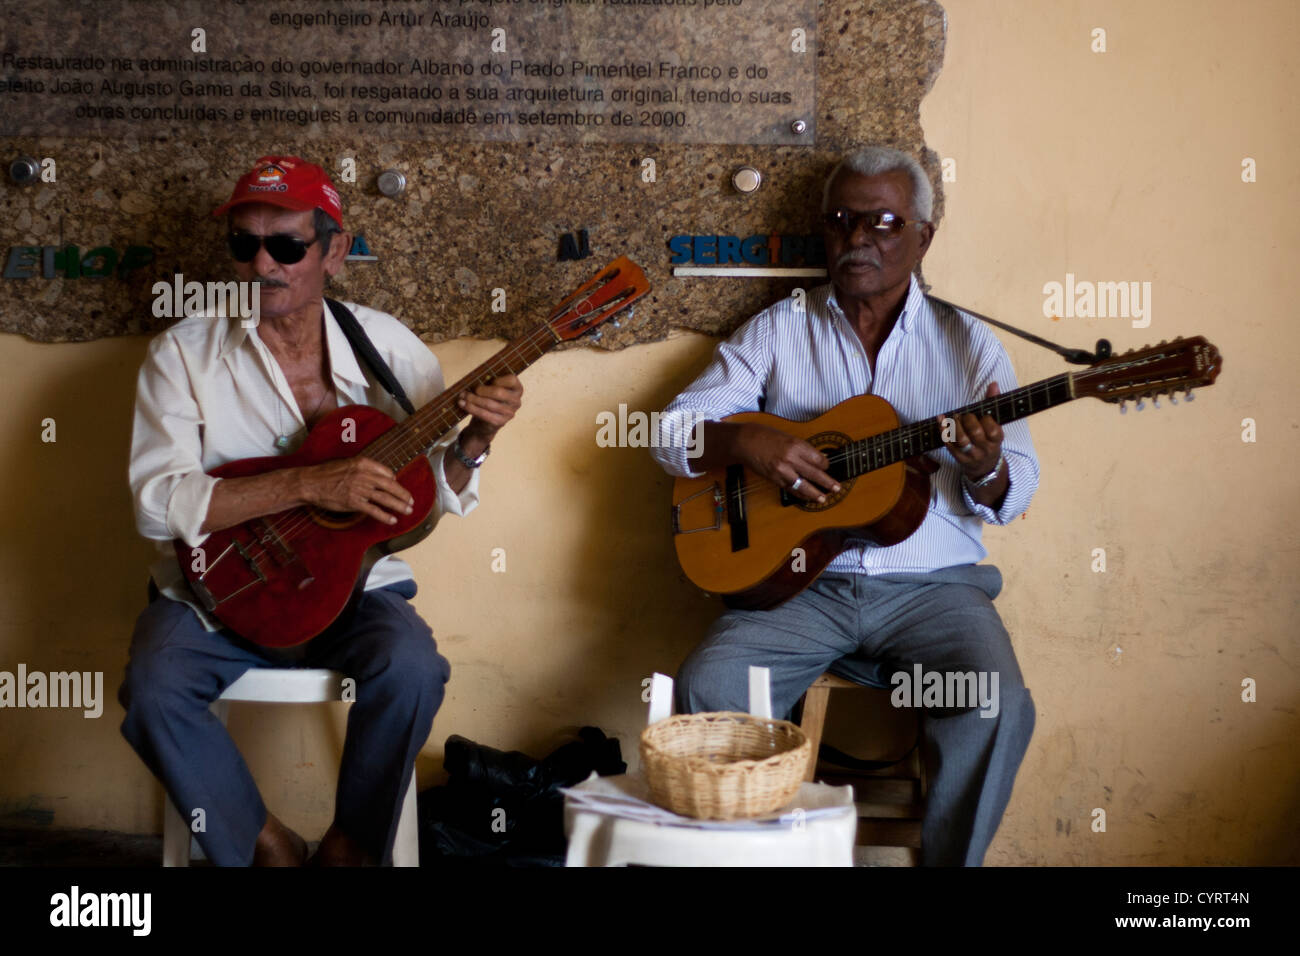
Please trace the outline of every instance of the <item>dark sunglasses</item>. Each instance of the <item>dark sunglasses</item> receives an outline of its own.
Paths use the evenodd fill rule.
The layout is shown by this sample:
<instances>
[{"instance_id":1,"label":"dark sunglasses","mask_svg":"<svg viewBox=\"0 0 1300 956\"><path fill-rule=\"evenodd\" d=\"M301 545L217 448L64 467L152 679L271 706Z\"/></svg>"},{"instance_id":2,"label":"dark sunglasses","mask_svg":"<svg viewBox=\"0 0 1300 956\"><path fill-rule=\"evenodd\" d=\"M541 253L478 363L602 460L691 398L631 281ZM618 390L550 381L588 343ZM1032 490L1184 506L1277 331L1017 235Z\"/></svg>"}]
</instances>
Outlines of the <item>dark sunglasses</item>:
<instances>
[{"instance_id":1,"label":"dark sunglasses","mask_svg":"<svg viewBox=\"0 0 1300 956\"><path fill-rule=\"evenodd\" d=\"M308 248L318 240L318 236L309 241L290 235L279 234L264 236L248 233L229 233L228 238L228 245L233 258L239 263L248 263L254 259L263 245L271 257L277 262L283 264L294 264L300 262L306 255Z\"/></svg>"},{"instance_id":2,"label":"dark sunglasses","mask_svg":"<svg viewBox=\"0 0 1300 956\"><path fill-rule=\"evenodd\" d=\"M838 231L845 236L851 236L857 229L860 224L865 224L869 231L881 237L893 237L898 235L906 225L924 225L924 220L906 220L887 210L876 210L859 213L841 208L822 216L822 221L827 227Z\"/></svg>"}]
</instances>

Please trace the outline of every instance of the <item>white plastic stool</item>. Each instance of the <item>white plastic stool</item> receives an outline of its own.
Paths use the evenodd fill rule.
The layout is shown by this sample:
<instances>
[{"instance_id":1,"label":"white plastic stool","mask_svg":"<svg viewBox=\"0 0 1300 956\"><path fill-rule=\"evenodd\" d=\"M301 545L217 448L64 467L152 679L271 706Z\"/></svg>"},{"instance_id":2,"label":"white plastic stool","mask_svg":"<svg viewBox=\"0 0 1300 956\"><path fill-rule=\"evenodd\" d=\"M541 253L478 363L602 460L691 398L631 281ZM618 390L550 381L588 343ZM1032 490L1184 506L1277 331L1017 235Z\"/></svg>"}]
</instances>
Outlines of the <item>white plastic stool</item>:
<instances>
[{"instance_id":1,"label":"white plastic stool","mask_svg":"<svg viewBox=\"0 0 1300 956\"><path fill-rule=\"evenodd\" d=\"M213 712L224 725L227 719L230 701L289 703L321 703L341 700L344 676L336 671L325 669L252 668L229 686L211 706ZM393 851L393 866L419 866L418 844L416 780L413 772L401 809ZM189 866L191 854L191 833L188 823L174 806L165 792L163 866Z\"/></svg>"},{"instance_id":2,"label":"white plastic stool","mask_svg":"<svg viewBox=\"0 0 1300 956\"><path fill-rule=\"evenodd\" d=\"M708 829L684 817L679 826L639 820L578 806L566 796L564 816L565 833L568 839L566 866L852 866L857 823L852 788L803 782L792 804L796 807L837 807L829 816L813 816L791 827L772 826L746 829ZM766 668L750 667L750 713L771 719L770 676ZM649 724L670 716L673 680L658 673L652 678ZM641 786L627 776L606 778L602 789L641 790ZM589 781L573 789L578 790L599 785Z\"/></svg>"}]
</instances>

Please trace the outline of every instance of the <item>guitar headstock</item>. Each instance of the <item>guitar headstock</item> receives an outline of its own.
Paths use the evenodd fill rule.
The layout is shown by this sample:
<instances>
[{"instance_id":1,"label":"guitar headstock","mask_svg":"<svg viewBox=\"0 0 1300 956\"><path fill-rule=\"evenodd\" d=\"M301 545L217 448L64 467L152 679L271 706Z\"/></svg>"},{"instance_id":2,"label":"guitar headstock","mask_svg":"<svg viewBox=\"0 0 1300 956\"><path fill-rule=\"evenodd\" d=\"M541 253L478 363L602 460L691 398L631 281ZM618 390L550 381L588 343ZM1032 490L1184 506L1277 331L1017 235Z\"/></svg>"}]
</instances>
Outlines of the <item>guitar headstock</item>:
<instances>
[{"instance_id":1,"label":"guitar headstock","mask_svg":"<svg viewBox=\"0 0 1300 956\"><path fill-rule=\"evenodd\" d=\"M558 340L565 341L576 339L617 314L649 291L649 285L642 269L624 255L612 261L592 279L580 287L558 305L548 318L547 325Z\"/></svg>"},{"instance_id":2,"label":"guitar headstock","mask_svg":"<svg viewBox=\"0 0 1300 956\"><path fill-rule=\"evenodd\" d=\"M1223 365L1219 350L1201 336L1187 339L1179 338L1172 341L1129 351L1105 360L1071 376L1076 397L1091 396L1105 401L1120 403L1122 412L1126 400L1137 399L1141 409L1144 400L1166 394L1176 403L1175 391L1183 390L1190 401L1193 389L1214 384Z\"/></svg>"}]
</instances>

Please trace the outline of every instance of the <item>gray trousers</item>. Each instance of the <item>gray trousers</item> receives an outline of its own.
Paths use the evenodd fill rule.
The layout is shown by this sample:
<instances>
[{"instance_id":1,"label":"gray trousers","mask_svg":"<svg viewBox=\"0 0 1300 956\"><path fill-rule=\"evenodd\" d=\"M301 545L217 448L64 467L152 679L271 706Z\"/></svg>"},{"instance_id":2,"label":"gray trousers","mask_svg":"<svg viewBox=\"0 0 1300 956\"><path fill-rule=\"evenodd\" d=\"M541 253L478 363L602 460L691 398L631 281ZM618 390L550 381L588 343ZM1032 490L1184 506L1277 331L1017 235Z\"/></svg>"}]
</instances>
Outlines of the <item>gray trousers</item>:
<instances>
[{"instance_id":1,"label":"gray trousers","mask_svg":"<svg viewBox=\"0 0 1300 956\"><path fill-rule=\"evenodd\" d=\"M991 601L1001 589L1001 575L994 566L965 565L925 574L866 575L824 573L812 586L777 608L765 611L728 610L681 666L676 682L677 710L683 713L748 710L748 666L766 666L771 672L773 715L786 716L814 680L826 670L866 685L902 690L890 681L898 670L914 679L918 663L924 672L997 674L997 707L963 706L953 706L951 695L923 712L923 753L930 785L922 828L921 864L979 866L999 824L1035 724L1035 708L1024 683L1007 633Z\"/></svg>"}]
</instances>

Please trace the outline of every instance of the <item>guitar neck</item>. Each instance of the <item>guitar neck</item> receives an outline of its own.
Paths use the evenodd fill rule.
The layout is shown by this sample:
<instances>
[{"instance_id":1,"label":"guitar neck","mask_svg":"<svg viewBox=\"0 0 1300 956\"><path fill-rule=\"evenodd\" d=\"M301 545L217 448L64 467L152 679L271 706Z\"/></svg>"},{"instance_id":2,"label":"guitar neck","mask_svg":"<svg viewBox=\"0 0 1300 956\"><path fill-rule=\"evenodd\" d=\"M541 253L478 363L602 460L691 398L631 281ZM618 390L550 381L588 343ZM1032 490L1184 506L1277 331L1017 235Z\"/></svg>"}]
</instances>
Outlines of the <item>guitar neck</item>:
<instances>
[{"instance_id":1,"label":"guitar neck","mask_svg":"<svg viewBox=\"0 0 1300 956\"><path fill-rule=\"evenodd\" d=\"M897 463L943 446L941 425L935 418L923 420L853 442L841 449L835 457L843 457L848 477L852 477ZM1005 424L1068 402L1076 398L1069 372L949 411L945 417L956 417L970 412L979 416L990 415L1000 424Z\"/></svg>"},{"instance_id":2,"label":"guitar neck","mask_svg":"<svg viewBox=\"0 0 1300 956\"><path fill-rule=\"evenodd\" d=\"M397 471L428 451L463 419L466 414L456 402L460 395L505 374L519 374L544 355L560 341L547 324L543 323L515 340L406 419L367 446L361 453Z\"/></svg>"},{"instance_id":3,"label":"guitar neck","mask_svg":"<svg viewBox=\"0 0 1300 956\"><path fill-rule=\"evenodd\" d=\"M361 454L398 471L427 452L453 429L466 414L457 403L459 396L503 375L520 373L562 341L574 341L630 306L650 290L642 268L625 256L620 256L559 303L546 320L515 340L426 405L365 447Z\"/></svg>"}]
</instances>

